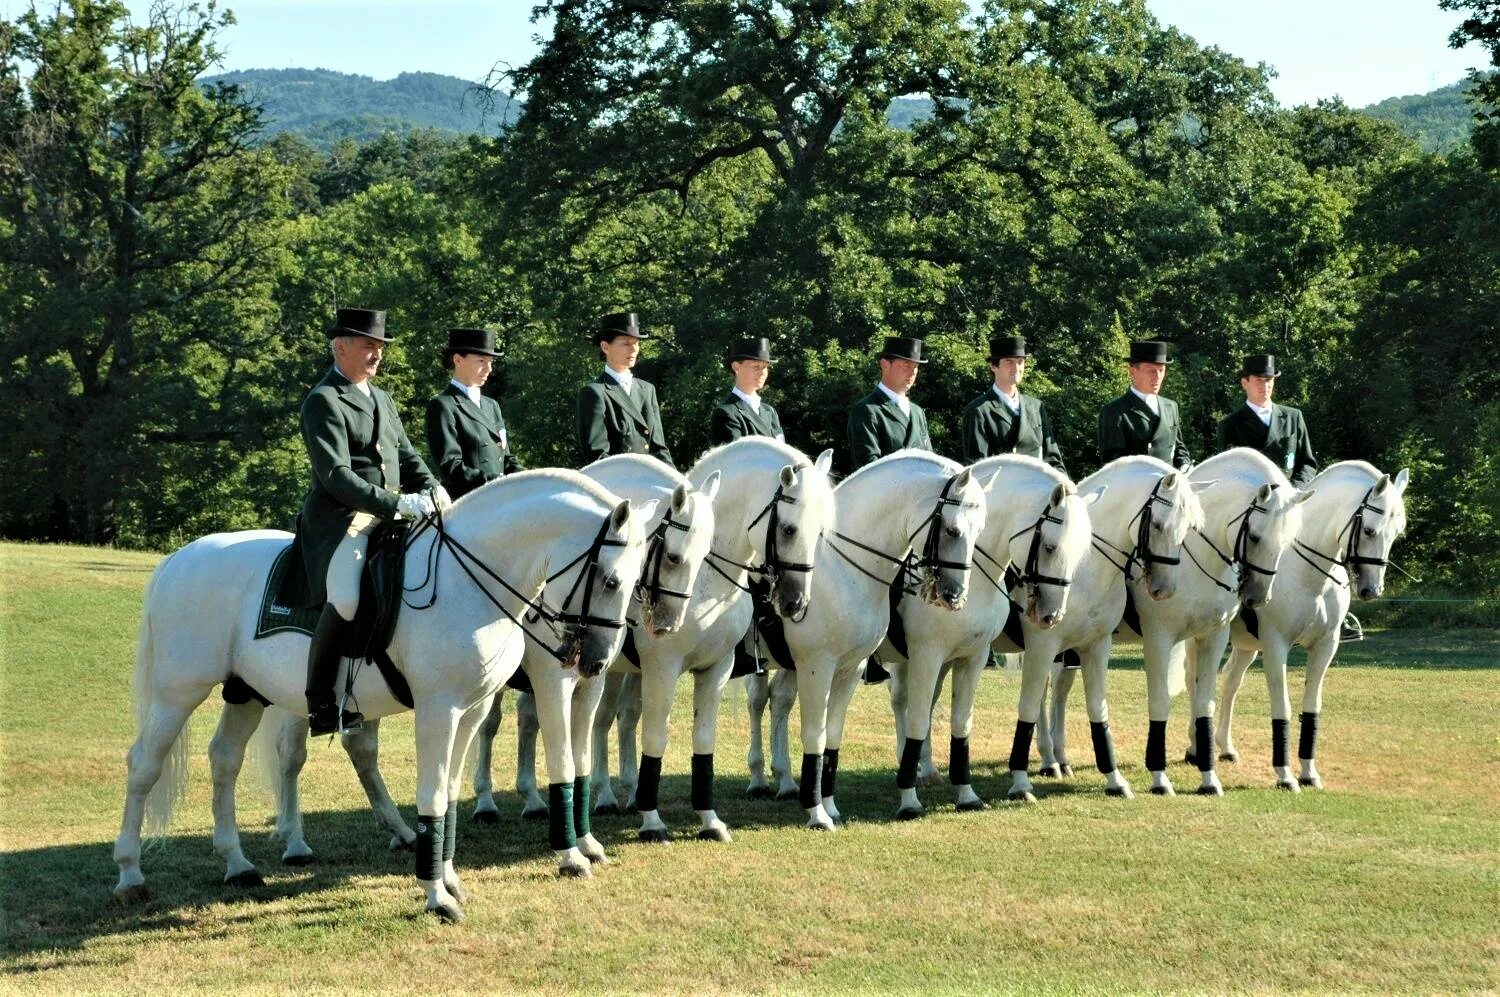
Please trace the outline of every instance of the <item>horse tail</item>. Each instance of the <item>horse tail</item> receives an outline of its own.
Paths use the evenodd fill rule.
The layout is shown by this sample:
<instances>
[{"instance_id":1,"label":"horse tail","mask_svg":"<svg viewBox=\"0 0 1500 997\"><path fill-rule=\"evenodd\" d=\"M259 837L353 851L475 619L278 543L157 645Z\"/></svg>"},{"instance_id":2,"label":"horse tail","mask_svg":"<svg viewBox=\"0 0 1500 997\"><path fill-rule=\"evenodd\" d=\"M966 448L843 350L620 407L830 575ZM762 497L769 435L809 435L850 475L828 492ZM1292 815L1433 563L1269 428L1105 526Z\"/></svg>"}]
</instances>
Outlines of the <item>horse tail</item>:
<instances>
[{"instance_id":1,"label":"horse tail","mask_svg":"<svg viewBox=\"0 0 1500 997\"><path fill-rule=\"evenodd\" d=\"M160 838L169 830L172 814L186 794L189 725L184 723L175 740L163 759L159 776L147 797L145 812L145 833L148 838ZM147 584L141 621L138 633L134 677L134 697L138 737L147 730L153 703L153 682L155 677L156 651L153 626L153 594L164 569L170 561L170 556L155 569Z\"/></svg>"},{"instance_id":2,"label":"horse tail","mask_svg":"<svg viewBox=\"0 0 1500 997\"><path fill-rule=\"evenodd\" d=\"M267 708L248 745L246 770L256 773L262 787L272 798L278 824L282 816L282 794L283 782L279 743L288 714L274 705Z\"/></svg>"},{"instance_id":3,"label":"horse tail","mask_svg":"<svg viewBox=\"0 0 1500 997\"><path fill-rule=\"evenodd\" d=\"M1185 667L1186 649L1186 642L1180 642L1173 645L1169 656L1167 677L1169 695L1174 698L1186 690L1186 671Z\"/></svg>"}]
</instances>

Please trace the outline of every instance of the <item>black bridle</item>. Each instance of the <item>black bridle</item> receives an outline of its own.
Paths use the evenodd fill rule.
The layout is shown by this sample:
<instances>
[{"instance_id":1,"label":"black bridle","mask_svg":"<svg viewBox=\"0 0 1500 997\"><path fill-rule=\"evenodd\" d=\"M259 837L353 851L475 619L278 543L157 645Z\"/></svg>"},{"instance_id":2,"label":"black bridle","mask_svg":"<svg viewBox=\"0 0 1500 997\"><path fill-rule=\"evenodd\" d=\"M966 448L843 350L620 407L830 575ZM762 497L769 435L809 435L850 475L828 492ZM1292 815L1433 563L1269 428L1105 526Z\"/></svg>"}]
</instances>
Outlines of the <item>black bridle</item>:
<instances>
[{"instance_id":1,"label":"black bridle","mask_svg":"<svg viewBox=\"0 0 1500 997\"><path fill-rule=\"evenodd\" d=\"M647 540L647 551L642 572L636 587L636 593L641 602L646 621L649 623L660 600L666 597L677 598L686 601L691 597L691 592L670 589L661 584L661 574L666 556L666 538L668 529L687 533L691 528L685 523L674 521L670 506L667 512Z\"/></svg>"},{"instance_id":2,"label":"black bridle","mask_svg":"<svg viewBox=\"0 0 1500 997\"><path fill-rule=\"evenodd\" d=\"M938 569L945 568L966 571L973 567L973 561L959 562L944 559L940 554L943 510L947 505L962 506L963 500L949 495L957 475L948 478L932 510L908 537L905 551L898 557L863 543L839 531L834 531L833 536L864 551L881 558L898 568L892 579L886 580L861 566L828 537L822 538L831 549L859 572L887 589L901 577L907 594L915 594L935 584L935 574ZM913 554L915 538L925 529L928 533L924 539L920 558L914 558Z\"/></svg>"},{"instance_id":3,"label":"black bridle","mask_svg":"<svg viewBox=\"0 0 1500 997\"><path fill-rule=\"evenodd\" d=\"M787 560L780 555L779 538L781 531L780 504L794 504L797 500L785 493L784 486L779 483L767 505L746 526L746 532L753 530L763 519L767 519L764 561L759 565L745 564L723 556L711 550L705 563L732 585L749 594L751 588L742 584L716 562L719 562L763 579L769 588L774 589L782 572L812 573L814 564ZM794 623L805 616L805 609L802 614L794 618Z\"/></svg>"},{"instance_id":4,"label":"black bridle","mask_svg":"<svg viewBox=\"0 0 1500 997\"><path fill-rule=\"evenodd\" d=\"M1295 553L1322 575L1342 587L1349 587L1349 565L1371 565L1386 569L1391 561L1382 557L1369 557L1360 553L1359 546L1364 527L1364 516L1367 511L1384 516L1387 510L1369 504L1369 500L1375 492L1375 486L1371 486L1362 498L1345 525L1336 536L1336 541L1348 534L1343 556L1336 558L1318 550L1300 540L1295 541ZM1311 554L1324 560L1330 569L1336 565L1345 569L1345 578L1340 580L1323 567L1310 559L1306 554Z\"/></svg>"},{"instance_id":5,"label":"black bridle","mask_svg":"<svg viewBox=\"0 0 1500 997\"><path fill-rule=\"evenodd\" d=\"M976 544L975 552L990 562L1005 581L1003 586L976 562L975 567L999 590L1008 596L1009 590L1017 586L1029 586L1031 598L1036 598L1038 589L1042 584L1065 588L1071 586L1071 580L1041 574L1039 567L1043 525L1050 522L1061 526L1064 522L1060 517L1053 516L1050 501L1035 522L1010 536L1005 543L1007 551L1013 541L1029 532L1032 534L1023 570L1018 572L1009 558L1003 564Z\"/></svg>"},{"instance_id":6,"label":"black bridle","mask_svg":"<svg viewBox=\"0 0 1500 997\"><path fill-rule=\"evenodd\" d=\"M1093 534L1093 548L1123 572L1126 581L1134 581L1134 567L1138 562L1143 568L1143 576L1155 564L1179 565L1181 557L1170 558L1155 554L1150 548L1150 535L1153 524L1153 506L1159 503L1171 508L1175 504L1159 494L1161 485L1166 480L1164 476L1155 483L1150 494L1130 522L1136 527L1136 543L1130 551L1123 550L1097 534ZM1110 554L1098 546L1102 543L1124 558L1123 563L1116 562Z\"/></svg>"},{"instance_id":7,"label":"black bridle","mask_svg":"<svg viewBox=\"0 0 1500 997\"><path fill-rule=\"evenodd\" d=\"M1184 551L1196 567L1217 586L1227 592L1242 594L1251 577L1245 570L1273 578L1277 573L1278 567L1267 569L1252 562L1249 557L1250 535L1250 514L1257 512L1269 515L1269 510L1253 498L1250 506L1239 516L1229 522L1229 526L1239 522L1233 547L1233 557L1225 555L1207 534L1200 529L1194 531L1226 565L1235 568L1239 576L1236 588L1225 584L1208 571L1192 554L1190 549L1184 546Z\"/></svg>"}]
</instances>

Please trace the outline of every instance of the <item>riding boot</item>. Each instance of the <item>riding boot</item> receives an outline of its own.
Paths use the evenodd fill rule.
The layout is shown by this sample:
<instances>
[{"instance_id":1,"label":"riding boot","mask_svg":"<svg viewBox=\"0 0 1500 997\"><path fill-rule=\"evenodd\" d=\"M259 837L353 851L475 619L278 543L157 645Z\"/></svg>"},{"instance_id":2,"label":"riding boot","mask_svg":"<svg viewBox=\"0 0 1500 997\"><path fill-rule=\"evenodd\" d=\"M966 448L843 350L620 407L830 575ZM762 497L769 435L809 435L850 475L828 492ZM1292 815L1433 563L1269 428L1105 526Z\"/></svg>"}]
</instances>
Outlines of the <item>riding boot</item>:
<instances>
[{"instance_id":1,"label":"riding boot","mask_svg":"<svg viewBox=\"0 0 1500 997\"><path fill-rule=\"evenodd\" d=\"M351 732L361 729L363 718L359 712L339 711L336 686L341 660L340 635L346 623L331 604L325 604L310 643L308 660L306 695L311 736L318 736L340 732Z\"/></svg>"},{"instance_id":2,"label":"riding boot","mask_svg":"<svg viewBox=\"0 0 1500 997\"><path fill-rule=\"evenodd\" d=\"M1364 639L1364 631L1361 623L1353 613L1347 613L1340 626L1340 643L1360 641Z\"/></svg>"}]
</instances>

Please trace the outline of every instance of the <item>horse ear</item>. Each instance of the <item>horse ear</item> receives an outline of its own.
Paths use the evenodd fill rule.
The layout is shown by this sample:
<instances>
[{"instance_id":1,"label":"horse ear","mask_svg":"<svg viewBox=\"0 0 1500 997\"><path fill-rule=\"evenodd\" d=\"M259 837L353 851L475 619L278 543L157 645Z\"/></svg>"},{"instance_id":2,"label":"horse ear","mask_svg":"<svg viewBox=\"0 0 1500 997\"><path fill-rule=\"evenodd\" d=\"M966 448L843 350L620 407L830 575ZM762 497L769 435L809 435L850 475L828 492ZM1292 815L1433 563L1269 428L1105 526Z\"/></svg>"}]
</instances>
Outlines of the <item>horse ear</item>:
<instances>
[{"instance_id":1,"label":"horse ear","mask_svg":"<svg viewBox=\"0 0 1500 997\"><path fill-rule=\"evenodd\" d=\"M704 496L707 501L711 503L715 500L722 483L722 476L720 471L714 470L699 490L700 494Z\"/></svg>"},{"instance_id":2,"label":"horse ear","mask_svg":"<svg viewBox=\"0 0 1500 997\"><path fill-rule=\"evenodd\" d=\"M689 486L686 484L679 484L672 493L671 506L673 513L680 513L685 507L688 500L689 492Z\"/></svg>"},{"instance_id":3,"label":"horse ear","mask_svg":"<svg viewBox=\"0 0 1500 997\"><path fill-rule=\"evenodd\" d=\"M1390 474L1382 474L1371 490L1372 495L1382 495L1391 482Z\"/></svg>"},{"instance_id":4,"label":"horse ear","mask_svg":"<svg viewBox=\"0 0 1500 997\"><path fill-rule=\"evenodd\" d=\"M1316 494L1316 490L1306 490L1298 491L1292 501L1294 505L1299 505L1306 502Z\"/></svg>"},{"instance_id":5,"label":"horse ear","mask_svg":"<svg viewBox=\"0 0 1500 997\"><path fill-rule=\"evenodd\" d=\"M1208 481L1190 481L1189 483L1192 489L1195 493L1200 493L1207 490L1217 484L1220 479L1212 479Z\"/></svg>"},{"instance_id":6,"label":"horse ear","mask_svg":"<svg viewBox=\"0 0 1500 997\"><path fill-rule=\"evenodd\" d=\"M1058 483L1055 487L1049 499L1049 506L1060 506L1068 495L1064 483Z\"/></svg>"},{"instance_id":7,"label":"horse ear","mask_svg":"<svg viewBox=\"0 0 1500 997\"><path fill-rule=\"evenodd\" d=\"M1264 502L1270 499L1274 491L1274 485L1267 483L1261 486L1257 492L1257 502Z\"/></svg>"},{"instance_id":8,"label":"horse ear","mask_svg":"<svg viewBox=\"0 0 1500 997\"><path fill-rule=\"evenodd\" d=\"M1001 471L998 467L983 485L982 489L986 495L990 494L1001 476Z\"/></svg>"},{"instance_id":9,"label":"horse ear","mask_svg":"<svg viewBox=\"0 0 1500 997\"><path fill-rule=\"evenodd\" d=\"M821 473L828 474L831 468L834 452L832 448L827 448L817 458L814 465Z\"/></svg>"},{"instance_id":10,"label":"horse ear","mask_svg":"<svg viewBox=\"0 0 1500 997\"><path fill-rule=\"evenodd\" d=\"M623 532L631 513L631 508L629 500L623 500L613 508L610 517L610 531L616 533Z\"/></svg>"},{"instance_id":11,"label":"horse ear","mask_svg":"<svg viewBox=\"0 0 1500 997\"><path fill-rule=\"evenodd\" d=\"M1398 494L1403 494L1409 483L1410 477L1408 468L1403 468L1397 475L1393 482Z\"/></svg>"},{"instance_id":12,"label":"horse ear","mask_svg":"<svg viewBox=\"0 0 1500 997\"><path fill-rule=\"evenodd\" d=\"M795 483L796 469L794 465L785 465L781 471L779 477L780 483L783 488L790 487Z\"/></svg>"},{"instance_id":13,"label":"horse ear","mask_svg":"<svg viewBox=\"0 0 1500 997\"><path fill-rule=\"evenodd\" d=\"M1103 497L1107 490L1108 485L1101 485L1083 497L1084 505L1093 505Z\"/></svg>"},{"instance_id":14,"label":"horse ear","mask_svg":"<svg viewBox=\"0 0 1500 997\"><path fill-rule=\"evenodd\" d=\"M953 485L956 490L964 490L968 485L973 477L971 468L965 467L953 477Z\"/></svg>"}]
</instances>

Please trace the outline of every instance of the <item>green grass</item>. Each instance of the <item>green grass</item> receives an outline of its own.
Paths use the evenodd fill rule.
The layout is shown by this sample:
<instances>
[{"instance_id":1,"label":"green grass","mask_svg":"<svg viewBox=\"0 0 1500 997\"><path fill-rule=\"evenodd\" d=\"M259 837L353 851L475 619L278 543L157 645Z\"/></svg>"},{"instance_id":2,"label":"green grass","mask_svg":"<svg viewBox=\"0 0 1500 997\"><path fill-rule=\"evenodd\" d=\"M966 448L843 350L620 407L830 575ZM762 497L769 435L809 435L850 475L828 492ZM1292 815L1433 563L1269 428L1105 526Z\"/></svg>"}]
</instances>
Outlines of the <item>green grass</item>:
<instances>
[{"instance_id":1,"label":"green grass","mask_svg":"<svg viewBox=\"0 0 1500 997\"><path fill-rule=\"evenodd\" d=\"M265 795L242 778L241 821L247 853L268 877L265 888L228 890L211 846L206 747L217 713L213 699L195 714L190 792L170 835L144 853L143 866L155 900L125 909L111 899L125 752L134 736L129 684L142 588L155 556L78 548L0 544L0 909L0 989L36 991L435 989L638 991L1467 991L1500 989L1500 739L1500 631L1387 631L1343 650L1328 678L1319 757L1327 790L1291 795L1273 790L1264 686L1258 668L1247 680L1236 717L1240 764L1220 768L1227 796L1108 800L1096 772L1082 763L1072 780L1037 780L1042 802L959 815L946 784L923 789L927 820L896 823L892 735L883 689L857 694L838 779L847 826L834 836L805 832L796 804L744 800L744 699L731 695L720 723L718 803L736 838L728 847L694 842L687 792L690 697L679 697L662 791L664 816L685 839L659 847L634 842L635 818L596 822L614 862L587 883L556 879L543 824L522 821L508 797L497 829L461 822L459 864L471 896L464 924L446 927L423 915L409 855L388 852L340 749L319 743L304 777L307 832L320 861L310 868L282 868ZM989 800L1003 799L1018 678L991 671L983 679L973 747L976 789ZM1127 658L1111 677L1113 725L1125 776L1143 791L1144 675ZM398 801L415 792L409 716L385 723L382 766ZM1074 708L1069 731L1075 763L1089 759L1084 711ZM507 716L496 784L513 782L513 726ZM1181 758L1186 721L1180 701L1169 730L1169 757ZM1190 788L1195 773L1174 763L1173 780ZM941 761L949 732L945 720L935 731Z\"/></svg>"}]
</instances>

